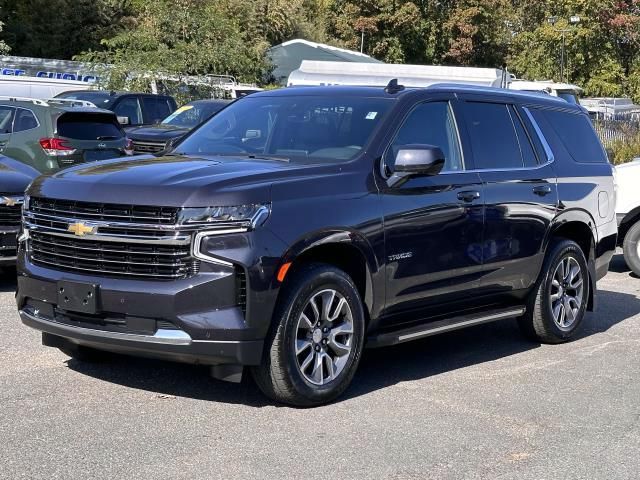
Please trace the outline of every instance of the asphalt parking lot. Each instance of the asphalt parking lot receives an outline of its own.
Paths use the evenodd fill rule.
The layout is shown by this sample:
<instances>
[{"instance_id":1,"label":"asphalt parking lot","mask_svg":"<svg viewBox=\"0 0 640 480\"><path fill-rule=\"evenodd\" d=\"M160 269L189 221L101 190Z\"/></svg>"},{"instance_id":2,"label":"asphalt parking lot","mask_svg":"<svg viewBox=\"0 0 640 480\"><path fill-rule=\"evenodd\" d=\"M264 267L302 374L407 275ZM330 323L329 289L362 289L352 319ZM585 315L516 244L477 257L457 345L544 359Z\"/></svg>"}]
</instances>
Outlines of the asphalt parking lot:
<instances>
[{"instance_id":1,"label":"asphalt parking lot","mask_svg":"<svg viewBox=\"0 0 640 480\"><path fill-rule=\"evenodd\" d=\"M352 387L343 398L329 406L306 410L277 406L266 401L251 382L228 384L210 379L205 368L119 357L100 365L79 364L54 349L41 347L39 334L21 325L13 303L14 280L4 272L0 282L0 478L15 479L153 478L218 479L240 478L531 479L638 479L640 472L640 280L630 275L620 255L615 256L611 272L600 284L598 312L589 316L578 340L559 346L541 346L522 339L513 320L482 326L392 348L367 351Z\"/></svg>"}]
</instances>

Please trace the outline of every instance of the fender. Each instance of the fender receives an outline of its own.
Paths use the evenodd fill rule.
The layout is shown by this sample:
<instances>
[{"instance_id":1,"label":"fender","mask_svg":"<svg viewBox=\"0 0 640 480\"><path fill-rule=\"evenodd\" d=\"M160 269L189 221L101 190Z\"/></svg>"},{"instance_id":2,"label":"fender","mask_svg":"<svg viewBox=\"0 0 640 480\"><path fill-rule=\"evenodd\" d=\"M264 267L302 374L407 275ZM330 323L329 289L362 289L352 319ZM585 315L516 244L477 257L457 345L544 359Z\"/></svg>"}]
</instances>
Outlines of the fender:
<instances>
[{"instance_id":1,"label":"fender","mask_svg":"<svg viewBox=\"0 0 640 480\"><path fill-rule=\"evenodd\" d=\"M365 236L353 229L337 227L320 230L307 235L295 241L287 250L283 256L281 263L292 262L294 266L297 259L317 248L329 246L348 245L357 249L365 260L365 291L364 302L371 317L383 307L384 291L384 276L378 259L372 246Z\"/></svg>"}]
</instances>

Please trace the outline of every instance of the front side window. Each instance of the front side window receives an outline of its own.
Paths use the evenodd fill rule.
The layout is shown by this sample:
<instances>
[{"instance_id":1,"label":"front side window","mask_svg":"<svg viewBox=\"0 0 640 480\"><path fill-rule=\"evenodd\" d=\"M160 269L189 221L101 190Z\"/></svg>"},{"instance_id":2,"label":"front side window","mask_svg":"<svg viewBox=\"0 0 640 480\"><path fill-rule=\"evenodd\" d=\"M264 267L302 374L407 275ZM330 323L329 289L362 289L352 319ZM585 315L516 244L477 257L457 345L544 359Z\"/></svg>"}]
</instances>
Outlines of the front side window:
<instances>
[{"instance_id":1,"label":"front side window","mask_svg":"<svg viewBox=\"0 0 640 480\"><path fill-rule=\"evenodd\" d=\"M386 155L385 164L391 167L398 151L402 146L415 144L432 145L440 148L445 155L445 164L442 171L458 171L463 169L463 162L455 122L452 111L447 101L424 103L414 108L401 126Z\"/></svg>"},{"instance_id":2,"label":"front side window","mask_svg":"<svg viewBox=\"0 0 640 480\"><path fill-rule=\"evenodd\" d=\"M176 151L187 154L232 155L254 157L274 157L296 163L318 163L347 161L354 158L365 148L374 130L395 100L377 98L301 95L297 96L270 96L248 97L234 103L214 116L176 147Z\"/></svg>"},{"instance_id":3,"label":"front side window","mask_svg":"<svg viewBox=\"0 0 640 480\"><path fill-rule=\"evenodd\" d=\"M6 134L12 132L12 127L15 110L13 107L0 106L0 134Z\"/></svg>"},{"instance_id":4,"label":"front side window","mask_svg":"<svg viewBox=\"0 0 640 480\"><path fill-rule=\"evenodd\" d=\"M522 155L514 127L514 123L508 105L495 103L465 102L464 107L465 120L470 139L474 160L475 168L484 170L495 169L512 169L523 168L524 164Z\"/></svg>"},{"instance_id":5,"label":"front side window","mask_svg":"<svg viewBox=\"0 0 640 480\"><path fill-rule=\"evenodd\" d=\"M30 130L34 128L38 127L39 123L33 113L29 110L22 109L18 109L16 113L16 117L14 122L14 126L13 133Z\"/></svg>"}]
</instances>

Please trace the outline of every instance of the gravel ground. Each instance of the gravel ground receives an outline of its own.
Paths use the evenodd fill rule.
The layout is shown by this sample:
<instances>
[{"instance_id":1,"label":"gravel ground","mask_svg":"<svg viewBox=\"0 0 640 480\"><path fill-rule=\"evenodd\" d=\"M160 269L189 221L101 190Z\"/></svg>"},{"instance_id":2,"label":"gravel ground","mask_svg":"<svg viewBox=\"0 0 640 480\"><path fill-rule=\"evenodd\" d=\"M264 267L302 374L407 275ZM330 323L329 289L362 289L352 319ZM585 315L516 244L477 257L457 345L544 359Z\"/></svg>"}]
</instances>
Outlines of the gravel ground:
<instances>
[{"instance_id":1,"label":"gravel ground","mask_svg":"<svg viewBox=\"0 0 640 480\"><path fill-rule=\"evenodd\" d=\"M13 298L15 282L7 272L0 279L0 478L83 479L87 478L220 479L240 478L485 479L638 479L640 468L640 280L630 275L619 254L612 264L612 272L599 284L598 311L589 315L578 340L553 347L524 341L512 320L451 333L392 348L367 351L350 390L333 405L307 410L277 406L265 400L250 381L233 385L211 379L203 368L119 356L104 364L90 365L75 362L56 350L40 346L40 334L20 324Z\"/></svg>"}]
</instances>

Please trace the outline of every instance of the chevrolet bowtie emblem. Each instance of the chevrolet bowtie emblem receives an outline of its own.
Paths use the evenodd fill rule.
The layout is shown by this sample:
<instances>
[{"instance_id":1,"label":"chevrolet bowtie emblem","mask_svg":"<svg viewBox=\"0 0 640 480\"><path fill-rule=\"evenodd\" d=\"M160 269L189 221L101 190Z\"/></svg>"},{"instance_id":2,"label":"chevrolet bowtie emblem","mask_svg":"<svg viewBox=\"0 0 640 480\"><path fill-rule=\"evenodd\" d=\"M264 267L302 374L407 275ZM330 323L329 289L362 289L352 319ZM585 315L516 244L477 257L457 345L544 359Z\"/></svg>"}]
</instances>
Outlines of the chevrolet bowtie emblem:
<instances>
[{"instance_id":1,"label":"chevrolet bowtie emblem","mask_svg":"<svg viewBox=\"0 0 640 480\"><path fill-rule=\"evenodd\" d=\"M77 236L83 236L89 234L93 234L97 232L97 227L93 226L87 225L81 222L76 223L68 225L68 231L73 233Z\"/></svg>"},{"instance_id":2,"label":"chevrolet bowtie emblem","mask_svg":"<svg viewBox=\"0 0 640 480\"><path fill-rule=\"evenodd\" d=\"M0 202L2 204L11 207L16 205L17 203L15 199L8 197L2 197L2 202Z\"/></svg>"}]
</instances>

